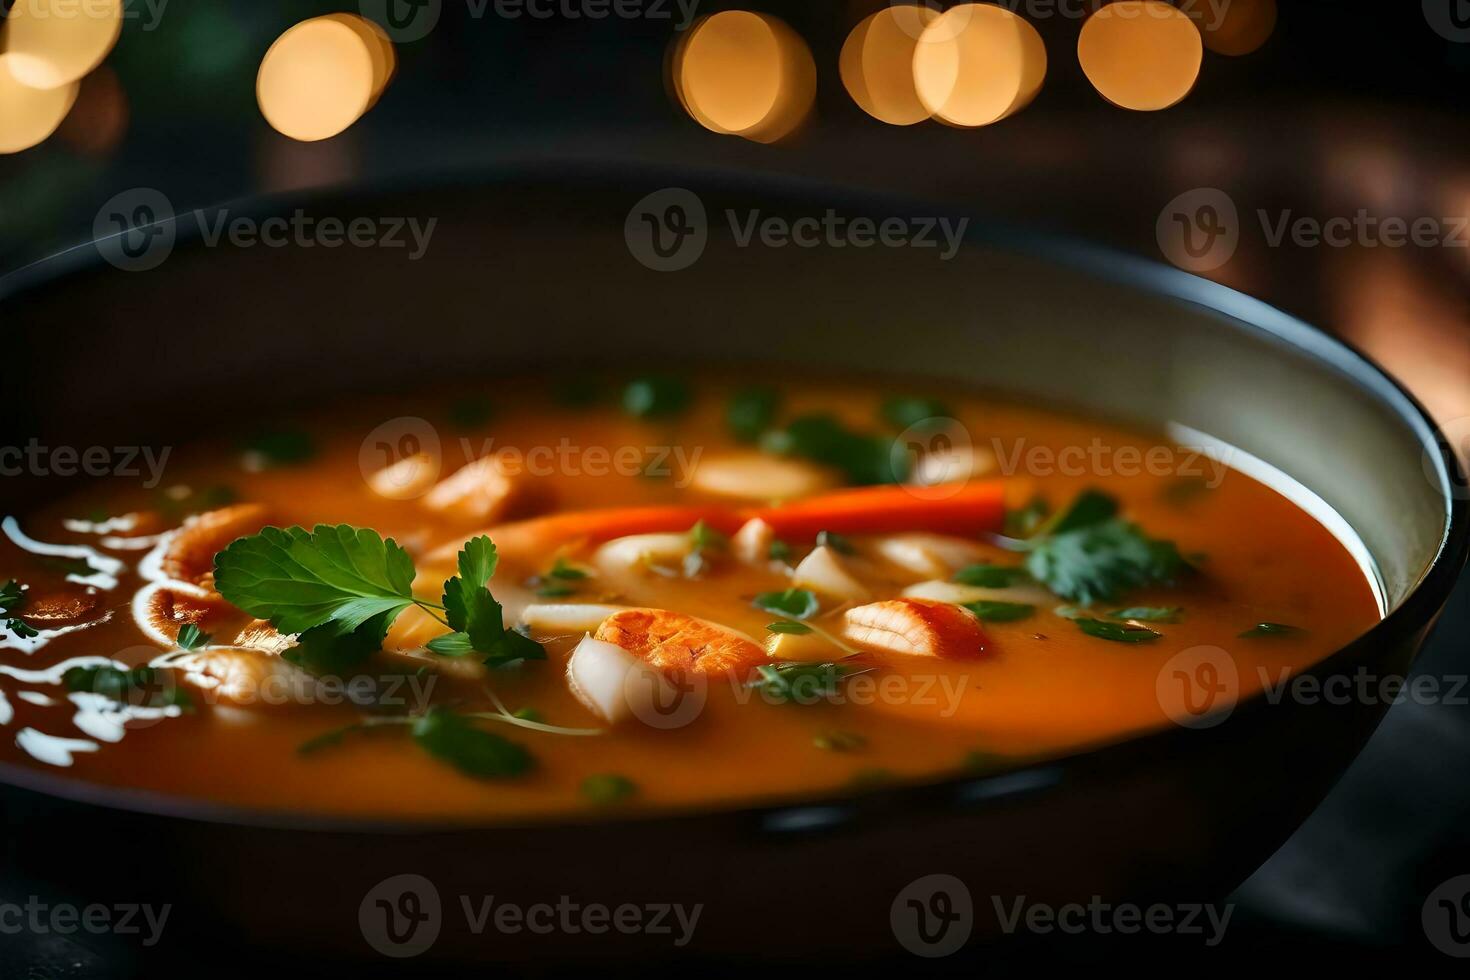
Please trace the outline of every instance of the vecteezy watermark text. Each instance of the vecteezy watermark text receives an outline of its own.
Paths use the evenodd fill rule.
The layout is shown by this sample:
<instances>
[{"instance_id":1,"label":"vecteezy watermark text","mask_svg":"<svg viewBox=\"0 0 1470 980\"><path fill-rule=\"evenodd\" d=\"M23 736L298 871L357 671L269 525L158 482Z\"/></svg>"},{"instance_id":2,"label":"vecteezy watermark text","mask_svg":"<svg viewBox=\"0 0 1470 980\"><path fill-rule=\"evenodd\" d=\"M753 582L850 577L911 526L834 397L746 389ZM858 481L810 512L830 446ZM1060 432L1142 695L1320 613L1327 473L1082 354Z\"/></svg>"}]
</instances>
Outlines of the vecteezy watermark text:
<instances>
[{"instance_id":1,"label":"vecteezy watermark text","mask_svg":"<svg viewBox=\"0 0 1470 980\"><path fill-rule=\"evenodd\" d=\"M906 248L932 251L941 262L957 256L970 219L935 216L888 216L848 215L830 207L819 214L793 216L770 214L756 208L745 211L726 209L722 215L732 243L739 248L761 247L775 249L833 249ZM681 188L664 188L639 200L628 213L623 231L631 255L643 266L663 273L687 269L700 259L707 247L712 229L703 201L691 191Z\"/></svg>"},{"instance_id":2,"label":"vecteezy watermark text","mask_svg":"<svg viewBox=\"0 0 1470 980\"><path fill-rule=\"evenodd\" d=\"M159 942L172 909L170 904L158 906L130 903L108 905L97 903L80 906L66 903L48 903L33 894L23 903L0 902L0 935L67 936L83 933L93 935L141 936L142 945L151 948Z\"/></svg>"},{"instance_id":3,"label":"vecteezy watermark text","mask_svg":"<svg viewBox=\"0 0 1470 980\"><path fill-rule=\"evenodd\" d=\"M1301 214L1292 209L1270 210L1261 208L1254 211L1262 243L1269 248L1335 249L1470 248L1470 215L1424 216L1409 217L1377 214L1363 207L1350 214L1324 215ZM1155 229L1160 250L1173 264L1188 271L1205 272L1220 268L1232 259L1248 229L1233 198L1218 188L1197 188L1176 197L1161 210Z\"/></svg>"},{"instance_id":4,"label":"vecteezy watermark text","mask_svg":"<svg viewBox=\"0 0 1470 980\"><path fill-rule=\"evenodd\" d=\"M227 245L237 248L376 248L401 251L408 261L419 261L427 252L439 219L408 216L315 216L298 207L289 214L263 217L236 214L226 207L212 213L199 209L177 216L168 197L156 188L135 188L115 195L98 210L93 229L97 250L107 262L126 271L147 271L162 265L172 253L181 231L191 221L205 247L214 248Z\"/></svg>"},{"instance_id":5,"label":"vecteezy watermark text","mask_svg":"<svg viewBox=\"0 0 1470 980\"><path fill-rule=\"evenodd\" d=\"M172 448L166 446L158 450L148 446L105 447L46 446L33 436L24 446L0 446L0 478L27 475L41 477L70 477L81 475L96 477L113 476L132 478L148 474L142 485L146 490L158 486Z\"/></svg>"}]
</instances>

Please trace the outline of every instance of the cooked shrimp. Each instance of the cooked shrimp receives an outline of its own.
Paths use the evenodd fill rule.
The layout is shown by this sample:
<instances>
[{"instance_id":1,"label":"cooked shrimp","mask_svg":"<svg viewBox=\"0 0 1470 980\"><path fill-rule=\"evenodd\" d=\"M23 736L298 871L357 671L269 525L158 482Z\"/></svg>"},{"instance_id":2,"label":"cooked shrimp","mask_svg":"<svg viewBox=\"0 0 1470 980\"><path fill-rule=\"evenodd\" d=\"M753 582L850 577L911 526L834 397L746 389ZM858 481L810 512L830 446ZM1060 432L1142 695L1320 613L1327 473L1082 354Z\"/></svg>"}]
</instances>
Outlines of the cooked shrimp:
<instances>
[{"instance_id":1,"label":"cooked shrimp","mask_svg":"<svg viewBox=\"0 0 1470 980\"><path fill-rule=\"evenodd\" d=\"M868 604L846 611L845 637L859 647L876 652L930 656L948 659L972 659L982 655L988 644L988 639L975 615L962 607L936 601L916 599L897 599Z\"/></svg>"},{"instance_id":2,"label":"cooked shrimp","mask_svg":"<svg viewBox=\"0 0 1470 980\"><path fill-rule=\"evenodd\" d=\"M191 518L171 537L162 559L162 571L168 578L193 584L213 590L213 557L237 538L259 531L267 522L267 508L258 504L238 504L204 513Z\"/></svg>"},{"instance_id":3,"label":"cooked shrimp","mask_svg":"<svg viewBox=\"0 0 1470 980\"><path fill-rule=\"evenodd\" d=\"M615 613L603 621L595 635L596 640L612 643L637 655L653 666L667 670L687 670L697 673L731 672L742 675L767 660L764 649L743 633L680 613L660 609L636 608Z\"/></svg>"}]
</instances>

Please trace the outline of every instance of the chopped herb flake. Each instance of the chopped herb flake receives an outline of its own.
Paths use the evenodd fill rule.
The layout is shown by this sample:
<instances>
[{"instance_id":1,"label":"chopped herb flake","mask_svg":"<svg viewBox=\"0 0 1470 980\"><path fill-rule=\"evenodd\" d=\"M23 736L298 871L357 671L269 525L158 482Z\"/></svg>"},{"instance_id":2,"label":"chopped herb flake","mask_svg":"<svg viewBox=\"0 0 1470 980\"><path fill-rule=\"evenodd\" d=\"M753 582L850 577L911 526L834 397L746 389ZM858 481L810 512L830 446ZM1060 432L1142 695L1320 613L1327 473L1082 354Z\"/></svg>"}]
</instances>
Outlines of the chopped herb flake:
<instances>
[{"instance_id":1,"label":"chopped herb flake","mask_svg":"<svg viewBox=\"0 0 1470 980\"><path fill-rule=\"evenodd\" d=\"M782 591L763 593L754 597L751 604L763 611L797 620L807 619L819 612L820 604L815 594L809 590L794 588Z\"/></svg>"},{"instance_id":2,"label":"chopped herb flake","mask_svg":"<svg viewBox=\"0 0 1470 980\"><path fill-rule=\"evenodd\" d=\"M1121 643L1139 643L1150 642L1160 639L1163 634L1145 627L1081 617L1073 620L1083 633L1096 638Z\"/></svg>"},{"instance_id":3,"label":"chopped herb flake","mask_svg":"<svg viewBox=\"0 0 1470 980\"><path fill-rule=\"evenodd\" d=\"M974 613L982 622L1012 622L1031 617L1035 612L1035 605L1001 601L978 601L964 604L964 607Z\"/></svg>"},{"instance_id":4,"label":"chopped herb flake","mask_svg":"<svg viewBox=\"0 0 1470 980\"><path fill-rule=\"evenodd\" d=\"M731 398L726 410L727 427L740 442L755 443L773 425L780 403L780 395L775 389L767 387L752 387L737 391Z\"/></svg>"}]
</instances>

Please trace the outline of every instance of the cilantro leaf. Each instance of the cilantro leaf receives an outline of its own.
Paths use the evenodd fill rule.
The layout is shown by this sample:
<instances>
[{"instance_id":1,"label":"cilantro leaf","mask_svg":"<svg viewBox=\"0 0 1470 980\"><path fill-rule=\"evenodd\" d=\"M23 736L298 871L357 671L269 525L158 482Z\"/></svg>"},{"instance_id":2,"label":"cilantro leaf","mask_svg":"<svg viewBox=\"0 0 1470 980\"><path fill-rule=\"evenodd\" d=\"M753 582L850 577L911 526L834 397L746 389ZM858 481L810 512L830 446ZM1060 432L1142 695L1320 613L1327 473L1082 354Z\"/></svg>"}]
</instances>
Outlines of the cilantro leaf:
<instances>
[{"instance_id":1,"label":"cilantro leaf","mask_svg":"<svg viewBox=\"0 0 1470 980\"><path fill-rule=\"evenodd\" d=\"M737 440L747 443L754 443L770 428L775 419L780 402L780 395L775 389L767 387L752 387L740 390L733 394L726 409L726 424Z\"/></svg>"},{"instance_id":2,"label":"cilantro leaf","mask_svg":"<svg viewBox=\"0 0 1470 980\"><path fill-rule=\"evenodd\" d=\"M26 639L38 636L39 632L28 624L16 614L25 606L26 596L18 582L12 579L0 588L0 618L3 622L4 628L9 630L19 638Z\"/></svg>"},{"instance_id":3,"label":"cilantro leaf","mask_svg":"<svg viewBox=\"0 0 1470 980\"><path fill-rule=\"evenodd\" d=\"M390 619L415 602L412 592L414 569L412 558L391 539L385 540L374 531L345 525L318 525L311 533L302 528L264 528L257 534L238 539L215 557L215 586L225 599L255 617L269 620L281 633L300 634L321 626L341 635L350 634L375 617L386 615Z\"/></svg>"},{"instance_id":4,"label":"cilantro leaf","mask_svg":"<svg viewBox=\"0 0 1470 980\"><path fill-rule=\"evenodd\" d=\"M1120 620L1132 620L1142 622L1176 623L1182 611L1182 607L1131 607L1113 611L1108 614L1110 618Z\"/></svg>"},{"instance_id":5,"label":"cilantro leaf","mask_svg":"<svg viewBox=\"0 0 1470 980\"><path fill-rule=\"evenodd\" d=\"M413 738L428 753L472 777L488 779L508 778L523 775L533 767L534 759L524 747L500 736L476 728L465 718L443 707L435 707L414 723L412 730Z\"/></svg>"},{"instance_id":6,"label":"cilantro leaf","mask_svg":"<svg viewBox=\"0 0 1470 980\"><path fill-rule=\"evenodd\" d=\"M979 563L962 568L954 574L953 579L956 583L984 588L1001 589L1007 588L1028 577L1024 568L1003 566L987 563Z\"/></svg>"},{"instance_id":7,"label":"cilantro leaf","mask_svg":"<svg viewBox=\"0 0 1470 980\"><path fill-rule=\"evenodd\" d=\"M749 688L761 690L775 702L809 704L834 696L842 678L862 670L837 663L784 663L757 666L758 678L747 683Z\"/></svg>"},{"instance_id":8,"label":"cilantro leaf","mask_svg":"<svg viewBox=\"0 0 1470 980\"><path fill-rule=\"evenodd\" d=\"M897 396L886 399L881 406L880 414L883 419L898 430L905 430L922 423L932 423L937 427L947 424L951 421L952 412L947 404L937 399L912 396Z\"/></svg>"},{"instance_id":9,"label":"cilantro leaf","mask_svg":"<svg viewBox=\"0 0 1470 980\"><path fill-rule=\"evenodd\" d=\"M964 607L974 613L982 622L1011 622L1027 618L1035 613L1035 606L1022 603L983 600L964 604Z\"/></svg>"},{"instance_id":10,"label":"cilantro leaf","mask_svg":"<svg viewBox=\"0 0 1470 980\"><path fill-rule=\"evenodd\" d=\"M809 590L793 588L782 591L757 594L752 601L756 609L797 620L807 619L818 612L820 604L815 594Z\"/></svg>"},{"instance_id":11,"label":"cilantro leaf","mask_svg":"<svg viewBox=\"0 0 1470 980\"><path fill-rule=\"evenodd\" d=\"M518 632L506 629L501 606L486 587L498 564L497 550L490 538L482 535L467 542L458 557L459 574L444 583L443 603L448 624L455 632L434 639L427 646L433 652L445 656L460 657L474 653L484 656L486 665L501 666L520 660L545 660L545 653L541 646Z\"/></svg>"},{"instance_id":12,"label":"cilantro leaf","mask_svg":"<svg viewBox=\"0 0 1470 980\"><path fill-rule=\"evenodd\" d=\"M181 650L194 651L208 644L213 638L211 634L204 633L195 623L186 623L180 627L177 638L177 644Z\"/></svg>"},{"instance_id":13,"label":"cilantro leaf","mask_svg":"<svg viewBox=\"0 0 1470 980\"><path fill-rule=\"evenodd\" d=\"M647 377L631 381L624 390L622 400L624 410L633 417L649 419L665 418L682 414L689 406L692 396L689 386L681 379L665 377Z\"/></svg>"},{"instance_id":14,"label":"cilantro leaf","mask_svg":"<svg viewBox=\"0 0 1470 980\"><path fill-rule=\"evenodd\" d=\"M1012 546L1027 553L1024 566L1030 575L1060 597L1083 605L1114 599L1126 591L1150 585L1170 583L1191 567L1172 542L1152 539L1137 526L1118 517L1118 503L1114 498L1096 491L1086 491L1071 506L1047 523L1036 536Z\"/></svg>"},{"instance_id":15,"label":"cilantro leaf","mask_svg":"<svg viewBox=\"0 0 1470 980\"><path fill-rule=\"evenodd\" d=\"M849 430L835 416L818 414L803 416L793 420L783 429L767 433L762 442L766 450L807 459L841 470L851 485L872 485L902 483L908 476L909 462L907 456L896 447L892 437L859 433Z\"/></svg>"},{"instance_id":16,"label":"cilantro leaf","mask_svg":"<svg viewBox=\"0 0 1470 980\"><path fill-rule=\"evenodd\" d=\"M316 627L299 634L296 645L283 652L282 658L313 675L327 677L341 677L352 673L380 649L393 619L398 614L385 612L368 620L351 632L341 634L333 623Z\"/></svg>"},{"instance_id":17,"label":"cilantro leaf","mask_svg":"<svg viewBox=\"0 0 1470 980\"><path fill-rule=\"evenodd\" d=\"M1149 628L1088 618L1076 618L1072 620L1083 633L1093 637L1114 642L1131 643L1151 642L1160 639L1163 634Z\"/></svg>"}]
</instances>

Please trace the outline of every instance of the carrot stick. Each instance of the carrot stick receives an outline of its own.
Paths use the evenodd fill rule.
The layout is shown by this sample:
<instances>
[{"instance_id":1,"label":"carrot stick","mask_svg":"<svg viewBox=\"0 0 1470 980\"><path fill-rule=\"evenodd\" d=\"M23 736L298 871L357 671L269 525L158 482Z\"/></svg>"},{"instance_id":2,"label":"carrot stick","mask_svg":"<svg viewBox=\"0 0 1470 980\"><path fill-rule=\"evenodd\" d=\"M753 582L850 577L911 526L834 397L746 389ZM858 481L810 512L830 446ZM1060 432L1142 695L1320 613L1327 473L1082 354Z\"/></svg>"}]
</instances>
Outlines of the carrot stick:
<instances>
[{"instance_id":1,"label":"carrot stick","mask_svg":"<svg viewBox=\"0 0 1470 980\"><path fill-rule=\"evenodd\" d=\"M812 538L822 531L846 534L877 534L916 531L970 535L1002 529L1004 517L1004 495L1001 481L987 481L934 487L884 486L850 490L794 501L784 505L742 512L744 517L758 517L772 526L778 537L799 541Z\"/></svg>"},{"instance_id":2,"label":"carrot stick","mask_svg":"<svg viewBox=\"0 0 1470 980\"><path fill-rule=\"evenodd\" d=\"M720 533L732 534L743 521L734 510L712 506L674 506L670 505L566 512L499 526L483 532L491 537L502 555L540 556L549 554L560 546L576 541L595 543L637 534L686 532L701 520ZM430 562L453 561L461 545L451 544L431 552L425 560Z\"/></svg>"},{"instance_id":3,"label":"carrot stick","mask_svg":"<svg viewBox=\"0 0 1470 980\"><path fill-rule=\"evenodd\" d=\"M1002 482L989 481L939 487L883 486L836 492L772 507L737 510L715 506L656 506L567 512L504 525L486 531L503 556L543 557L574 541L598 543L627 535L686 532L701 520L716 531L731 535L747 520L758 517L770 524L778 536L796 541L811 540L821 531L845 534L876 534L918 531L971 535L1003 528L1004 502ZM428 554L425 560L431 563L453 561L462 545L454 542Z\"/></svg>"}]
</instances>

